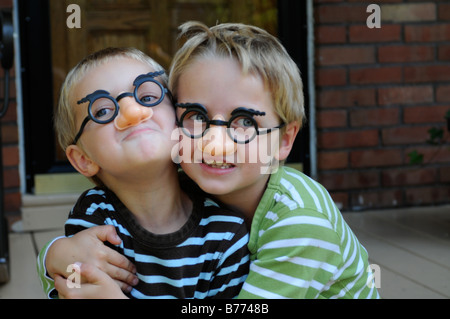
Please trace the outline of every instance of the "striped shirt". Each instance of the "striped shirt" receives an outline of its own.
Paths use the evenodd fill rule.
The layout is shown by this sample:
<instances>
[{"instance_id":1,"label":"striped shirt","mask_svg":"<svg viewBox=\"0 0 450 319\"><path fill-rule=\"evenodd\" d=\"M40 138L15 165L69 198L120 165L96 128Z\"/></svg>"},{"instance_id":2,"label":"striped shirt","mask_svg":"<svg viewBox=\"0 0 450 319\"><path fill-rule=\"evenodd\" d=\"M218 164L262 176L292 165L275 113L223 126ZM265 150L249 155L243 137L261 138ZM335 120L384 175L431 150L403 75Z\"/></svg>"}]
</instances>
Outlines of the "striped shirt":
<instances>
[{"instance_id":1,"label":"striped shirt","mask_svg":"<svg viewBox=\"0 0 450 319\"><path fill-rule=\"evenodd\" d=\"M98 225L114 225L122 241L119 247L111 247L124 255L135 264L139 281L128 296L132 298L202 298L232 298L237 296L248 273L249 257L247 246L248 240L248 233L243 218L237 214L219 207L215 202L198 194L192 197L194 205L192 213L186 224L175 233L160 235L152 234L143 228L115 194L105 188L94 188L84 193L73 208L65 225L66 236L70 236L84 229ZM51 295L54 284L50 278L45 275L45 259L46 249L44 248L38 261L38 271L47 294Z\"/></svg>"},{"instance_id":2,"label":"striped shirt","mask_svg":"<svg viewBox=\"0 0 450 319\"><path fill-rule=\"evenodd\" d=\"M296 170L286 167L281 168L271 176L267 188L255 213L250 232L249 248L251 255L250 271L238 298L305 298L309 299L322 298L379 298L369 266L367 252L345 222L341 214L328 193L323 186Z\"/></svg>"}]
</instances>

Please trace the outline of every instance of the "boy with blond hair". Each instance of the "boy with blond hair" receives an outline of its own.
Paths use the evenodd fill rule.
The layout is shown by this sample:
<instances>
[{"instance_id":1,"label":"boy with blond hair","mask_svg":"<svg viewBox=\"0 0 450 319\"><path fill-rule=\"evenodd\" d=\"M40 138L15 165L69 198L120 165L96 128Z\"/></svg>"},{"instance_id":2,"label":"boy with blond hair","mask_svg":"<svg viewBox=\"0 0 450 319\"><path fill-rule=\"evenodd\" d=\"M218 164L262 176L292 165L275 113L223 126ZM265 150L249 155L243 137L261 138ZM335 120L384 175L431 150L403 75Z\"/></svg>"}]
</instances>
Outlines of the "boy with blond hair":
<instances>
[{"instance_id":1,"label":"boy with blond hair","mask_svg":"<svg viewBox=\"0 0 450 319\"><path fill-rule=\"evenodd\" d=\"M232 298L238 294L248 271L248 235L243 218L239 214L223 209L194 188L192 183L180 183L177 167L171 160L171 152L175 144L171 138L175 125L175 112L166 85L167 79L162 68L142 52L131 48L108 48L86 57L69 73L63 85L55 124L61 144L70 162L82 174L94 180L98 186L83 193L73 208L65 225L66 237L57 239L42 250L38 260L38 271L48 297L54 296L53 282L61 298L117 298L126 297L113 280L117 267L111 269L110 265L123 265L126 270L115 277L129 283L121 287L131 287L126 296L133 298ZM98 256L90 249L85 250L79 246L81 237L76 233L97 225L114 225L119 238L105 235L104 239L114 244L111 248L127 257L130 263L115 257L116 262L97 263ZM78 288L65 280L68 269L75 269L89 280Z\"/></svg>"},{"instance_id":2,"label":"boy with blond hair","mask_svg":"<svg viewBox=\"0 0 450 319\"><path fill-rule=\"evenodd\" d=\"M347 224L325 188L299 171L279 165L286 159L305 118L301 76L299 70L279 41L262 29L242 24L220 24L210 28L199 22L189 22L181 25L181 36L187 37L187 41L175 56L171 67L169 85L176 101L178 124L183 136L180 144L183 154L182 168L202 189L224 204L242 212L251 226L249 245L251 256L250 271L239 297L244 298L379 298L378 292L373 284L367 253ZM273 157L269 164L273 174L263 174L265 164L262 160L249 162L250 154L260 154L259 148L264 148ZM274 140L278 140L275 150L270 142Z\"/></svg>"}]
</instances>

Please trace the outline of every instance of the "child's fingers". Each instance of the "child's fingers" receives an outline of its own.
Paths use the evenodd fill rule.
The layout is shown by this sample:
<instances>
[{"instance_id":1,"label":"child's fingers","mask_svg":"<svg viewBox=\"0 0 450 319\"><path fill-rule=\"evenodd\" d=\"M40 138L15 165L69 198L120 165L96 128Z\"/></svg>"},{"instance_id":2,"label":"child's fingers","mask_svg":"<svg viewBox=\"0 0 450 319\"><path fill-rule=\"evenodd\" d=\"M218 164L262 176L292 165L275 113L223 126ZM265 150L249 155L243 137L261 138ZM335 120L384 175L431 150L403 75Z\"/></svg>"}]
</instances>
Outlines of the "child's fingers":
<instances>
[{"instance_id":1,"label":"child's fingers","mask_svg":"<svg viewBox=\"0 0 450 319\"><path fill-rule=\"evenodd\" d=\"M104 225L102 226L98 226L90 228L89 228L88 232L92 232L100 241L105 242L109 242L114 245L118 245L122 242L120 238L117 234L115 227L111 225Z\"/></svg>"},{"instance_id":2,"label":"child's fingers","mask_svg":"<svg viewBox=\"0 0 450 319\"><path fill-rule=\"evenodd\" d=\"M130 291L132 287L138 284L138 278L134 273L130 272L127 270L110 265L106 268L106 273L113 279L114 279L121 289L122 290L128 292Z\"/></svg>"},{"instance_id":3,"label":"child's fingers","mask_svg":"<svg viewBox=\"0 0 450 319\"><path fill-rule=\"evenodd\" d=\"M84 264L79 264L80 270L80 272L84 279L89 283L96 284L109 279L109 276L104 272L98 268L90 264L82 263Z\"/></svg>"}]
</instances>

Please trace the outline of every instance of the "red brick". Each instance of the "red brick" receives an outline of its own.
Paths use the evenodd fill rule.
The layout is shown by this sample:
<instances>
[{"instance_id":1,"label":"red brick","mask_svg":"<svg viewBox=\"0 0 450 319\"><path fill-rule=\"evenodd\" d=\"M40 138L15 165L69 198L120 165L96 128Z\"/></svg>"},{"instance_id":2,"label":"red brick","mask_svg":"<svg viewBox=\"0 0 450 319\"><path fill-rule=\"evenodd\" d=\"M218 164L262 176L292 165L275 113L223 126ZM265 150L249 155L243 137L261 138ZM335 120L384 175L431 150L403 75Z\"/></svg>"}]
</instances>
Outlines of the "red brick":
<instances>
[{"instance_id":1,"label":"red brick","mask_svg":"<svg viewBox=\"0 0 450 319\"><path fill-rule=\"evenodd\" d=\"M16 125L2 125L1 130L2 128L2 134L3 143L8 144L13 144L11 143L17 144L19 140L18 133L18 129Z\"/></svg>"},{"instance_id":2,"label":"red brick","mask_svg":"<svg viewBox=\"0 0 450 319\"><path fill-rule=\"evenodd\" d=\"M320 170L327 170L340 169L347 168L348 166L348 152L338 151L336 152L319 152L318 157L318 166Z\"/></svg>"},{"instance_id":3,"label":"red brick","mask_svg":"<svg viewBox=\"0 0 450 319\"><path fill-rule=\"evenodd\" d=\"M369 13L366 13L367 5L363 5L322 5L315 8L315 19L316 23L320 24L327 23L345 23L366 22Z\"/></svg>"},{"instance_id":4,"label":"red brick","mask_svg":"<svg viewBox=\"0 0 450 319\"><path fill-rule=\"evenodd\" d=\"M20 180L19 173L17 169L7 169L5 170L4 171L4 187L7 188L19 187L20 185Z\"/></svg>"},{"instance_id":5,"label":"red brick","mask_svg":"<svg viewBox=\"0 0 450 319\"><path fill-rule=\"evenodd\" d=\"M405 82L408 83L432 82L443 81L450 81L450 65L434 65L430 66L413 66L404 68L404 74Z\"/></svg>"},{"instance_id":6,"label":"red brick","mask_svg":"<svg viewBox=\"0 0 450 319\"><path fill-rule=\"evenodd\" d=\"M378 56L379 62L383 63L396 62L423 62L430 61L434 60L434 48L429 46L419 46L411 45L407 46L401 45L394 45L390 46L383 46L378 49Z\"/></svg>"},{"instance_id":7,"label":"red brick","mask_svg":"<svg viewBox=\"0 0 450 319\"><path fill-rule=\"evenodd\" d=\"M438 11L438 16L439 20L450 20L450 4L439 4Z\"/></svg>"},{"instance_id":8,"label":"red brick","mask_svg":"<svg viewBox=\"0 0 450 319\"><path fill-rule=\"evenodd\" d=\"M450 196L450 185L444 185L440 187L420 187L405 190L406 204L411 205L427 205L434 204L447 203Z\"/></svg>"},{"instance_id":9,"label":"red brick","mask_svg":"<svg viewBox=\"0 0 450 319\"><path fill-rule=\"evenodd\" d=\"M450 102L450 85L440 85L436 90L436 101L439 102Z\"/></svg>"},{"instance_id":10,"label":"red brick","mask_svg":"<svg viewBox=\"0 0 450 319\"><path fill-rule=\"evenodd\" d=\"M368 209L381 208L403 206L403 195L402 191L398 189L392 190L380 190L362 191L352 192L351 197L351 201L353 209L357 208L360 209Z\"/></svg>"},{"instance_id":11,"label":"red brick","mask_svg":"<svg viewBox=\"0 0 450 319\"><path fill-rule=\"evenodd\" d=\"M321 86L339 86L347 84L347 73L346 69L340 68L335 68L331 69L317 69L316 72L316 85Z\"/></svg>"},{"instance_id":12,"label":"red brick","mask_svg":"<svg viewBox=\"0 0 450 319\"><path fill-rule=\"evenodd\" d=\"M395 108L383 109L378 108L376 109L367 109L357 110L351 111L350 116L350 122L352 127L369 126L380 126L393 125L399 123L399 109Z\"/></svg>"},{"instance_id":13,"label":"red brick","mask_svg":"<svg viewBox=\"0 0 450 319\"><path fill-rule=\"evenodd\" d=\"M448 24L426 25L406 25L404 30L406 42L429 42L450 41L450 23Z\"/></svg>"},{"instance_id":14,"label":"red brick","mask_svg":"<svg viewBox=\"0 0 450 319\"><path fill-rule=\"evenodd\" d=\"M413 22L432 21L436 21L436 4L432 3L403 3L403 4L381 5L381 17L382 21L397 22Z\"/></svg>"},{"instance_id":15,"label":"red brick","mask_svg":"<svg viewBox=\"0 0 450 319\"><path fill-rule=\"evenodd\" d=\"M421 169L413 168L403 169L387 170L383 171L382 176L382 185L387 187L396 186L422 185L431 184L436 182L438 178L437 169L433 168L419 168Z\"/></svg>"},{"instance_id":16,"label":"red brick","mask_svg":"<svg viewBox=\"0 0 450 319\"><path fill-rule=\"evenodd\" d=\"M8 212L19 212L22 204L21 201L21 196L20 192L15 192L11 193L6 193L5 196L5 211Z\"/></svg>"},{"instance_id":17,"label":"red brick","mask_svg":"<svg viewBox=\"0 0 450 319\"><path fill-rule=\"evenodd\" d=\"M316 43L324 44L337 43L344 43L346 42L347 32L345 27L333 26L320 26L320 25L315 28L315 39Z\"/></svg>"},{"instance_id":18,"label":"red brick","mask_svg":"<svg viewBox=\"0 0 450 319\"><path fill-rule=\"evenodd\" d=\"M0 3L0 7L3 8L12 8L12 4L13 0L1 0Z\"/></svg>"},{"instance_id":19,"label":"red brick","mask_svg":"<svg viewBox=\"0 0 450 319\"><path fill-rule=\"evenodd\" d=\"M365 64L371 63L375 63L375 47L366 46L364 47L319 47L317 50L317 64L323 66L342 65Z\"/></svg>"},{"instance_id":20,"label":"red brick","mask_svg":"<svg viewBox=\"0 0 450 319\"><path fill-rule=\"evenodd\" d=\"M355 84L366 84L389 83L398 83L402 81L402 67L379 67L377 68L370 68L352 69L350 72L350 83Z\"/></svg>"},{"instance_id":21,"label":"red brick","mask_svg":"<svg viewBox=\"0 0 450 319\"><path fill-rule=\"evenodd\" d=\"M347 125L347 112L343 110L333 110L331 111L322 111L318 112L317 119L317 126L320 128L327 128L346 127Z\"/></svg>"},{"instance_id":22,"label":"red brick","mask_svg":"<svg viewBox=\"0 0 450 319\"><path fill-rule=\"evenodd\" d=\"M450 45L440 45L438 51L438 59L441 61L450 61Z\"/></svg>"},{"instance_id":23,"label":"red brick","mask_svg":"<svg viewBox=\"0 0 450 319\"><path fill-rule=\"evenodd\" d=\"M327 107L342 107L365 106L372 106L376 105L376 98L375 100L376 93L375 89L341 89L337 90L329 90L319 91L318 98L318 108Z\"/></svg>"},{"instance_id":24,"label":"red brick","mask_svg":"<svg viewBox=\"0 0 450 319\"><path fill-rule=\"evenodd\" d=\"M380 88L378 91L379 104L382 105L409 104L413 104L426 103L433 102L433 90L432 86L402 86L404 87Z\"/></svg>"},{"instance_id":25,"label":"red brick","mask_svg":"<svg viewBox=\"0 0 450 319\"><path fill-rule=\"evenodd\" d=\"M368 43L385 42L389 42L400 41L401 37L402 27L399 25L383 25L382 28L368 28L367 25L357 25L349 27L349 41L352 43Z\"/></svg>"},{"instance_id":26,"label":"red brick","mask_svg":"<svg viewBox=\"0 0 450 319\"><path fill-rule=\"evenodd\" d=\"M378 167L399 165L402 164L402 154L401 150L389 149L376 149L374 150L352 151L350 155L350 160L351 166L355 168L370 167Z\"/></svg>"},{"instance_id":27,"label":"red brick","mask_svg":"<svg viewBox=\"0 0 450 319\"><path fill-rule=\"evenodd\" d=\"M403 109L404 123L428 123L445 122L444 117L447 111L450 110L450 106L435 106L429 105L431 106L426 106L408 107Z\"/></svg>"},{"instance_id":28,"label":"red brick","mask_svg":"<svg viewBox=\"0 0 450 319\"><path fill-rule=\"evenodd\" d=\"M379 143L378 130L359 130L357 131L332 132L320 133L318 135L318 144L320 148L327 149L352 148L359 147L364 147L377 146Z\"/></svg>"},{"instance_id":29,"label":"red brick","mask_svg":"<svg viewBox=\"0 0 450 319\"><path fill-rule=\"evenodd\" d=\"M349 172L345 172L327 173L320 174L319 178L319 182L324 185L327 190L340 190L357 189L374 187L378 187L380 184L379 177L379 173L371 171L369 172L361 172L359 171L355 172L353 171Z\"/></svg>"},{"instance_id":30,"label":"red brick","mask_svg":"<svg viewBox=\"0 0 450 319\"><path fill-rule=\"evenodd\" d=\"M3 147L3 163L4 167L13 166L18 166L19 162L19 150L17 146L11 146L9 147Z\"/></svg>"},{"instance_id":31,"label":"red brick","mask_svg":"<svg viewBox=\"0 0 450 319\"><path fill-rule=\"evenodd\" d=\"M440 181L446 183L450 183L450 167L442 167L439 169L439 173Z\"/></svg>"},{"instance_id":32,"label":"red brick","mask_svg":"<svg viewBox=\"0 0 450 319\"><path fill-rule=\"evenodd\" d=\"M382 141L384 145L391 145L412 144L416 144L425 143L429 136L428 131L431 128L427 126L428 127L399 127L383 129L382 132Z\"/></svg>"},{"instance_id":33,"label":"red brick","mask_svg":"<svg viewBox=\"0 0 450 319\"><path fill-rule=\"evenodd\" d=\"M17 105L15 102L11 101L8 108L7 112L3 118L1 119L2 123L12 122L16 122L17 120ZM0 83L2 83L1 81Z\"/></svg>"}]
</instances>

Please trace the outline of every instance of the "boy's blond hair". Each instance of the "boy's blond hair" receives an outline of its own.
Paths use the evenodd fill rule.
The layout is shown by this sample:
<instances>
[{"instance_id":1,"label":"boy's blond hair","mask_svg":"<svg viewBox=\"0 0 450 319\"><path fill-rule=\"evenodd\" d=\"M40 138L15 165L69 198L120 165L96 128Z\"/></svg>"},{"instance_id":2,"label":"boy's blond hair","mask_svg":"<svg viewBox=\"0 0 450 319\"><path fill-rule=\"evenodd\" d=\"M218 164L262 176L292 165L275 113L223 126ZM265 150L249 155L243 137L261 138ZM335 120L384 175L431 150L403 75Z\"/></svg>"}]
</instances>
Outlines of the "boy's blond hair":
<instances>
[{"instance_id":1,"label":"boy's blond hair","mask_svg":"<svg viewBox=\"0 0 450 319\"><path fill-rule=\"evenodd\" d=\"M303 85L298 67L278 40L267 32L255 26L233 23L222 24L209 28L201 22L190 21L180 26L180 37L187 36L187 41L177 53L172 62L169 80L169 86L176 101L177 98L178 84L181 74L198 59L209 58L224 58L231 57L237 60L240 64L244 74L251 73L261 76L270 90L276 112L285 123L298 122L302 124L305 119L303 89Z\"/></svg>"},{"instance_id":2,"label":"boy's blond hair","mask_svg":"<svg viewBox=\"0 0 450 319\"><path fill-rule=\"evenodd\" d=\"M152 67L155 71L161 71L164 69L158 63L139 50L134 48L107 48L96 52L86 57L75 66L68 74L62 86L58 105L54 120L56 133L60 144L64 151L72 143L79 128L80 127L76 127L75 111L75 107L81 107L78 105L71 105L71 93L74 87L89 71L98 66L114 59L123 58L130 58L147 64ZM167 86L167 75L163 74L157 78L164 86ZM92 88L93 91L102 88Z\"/></svg>"}]
</instances>

